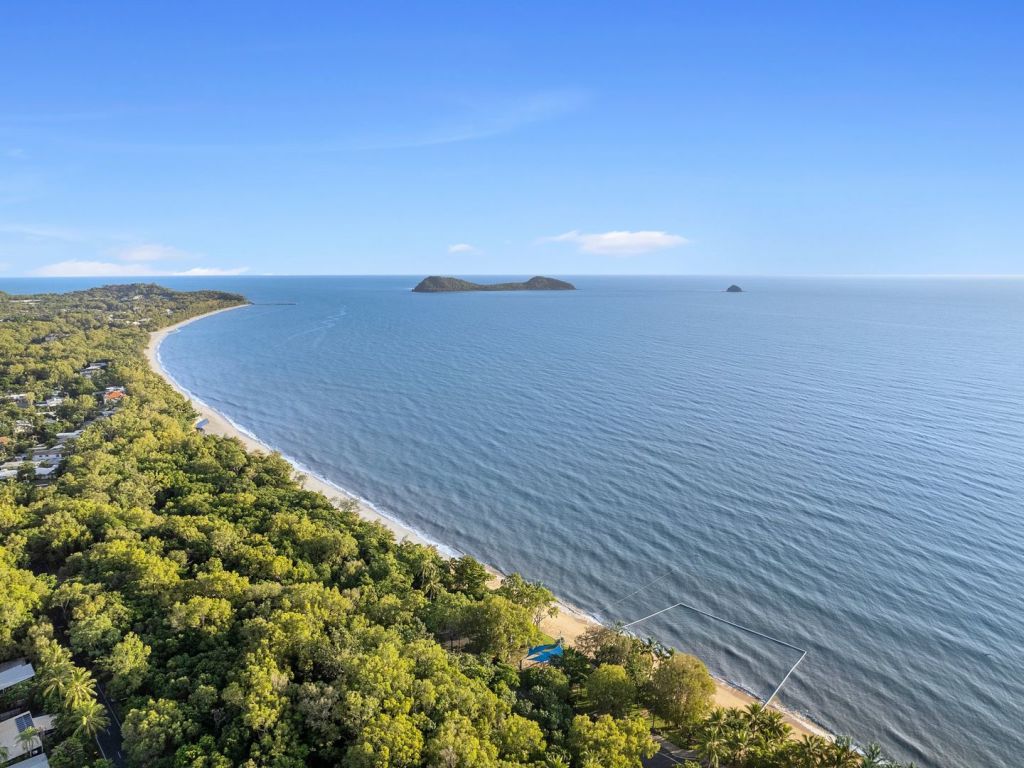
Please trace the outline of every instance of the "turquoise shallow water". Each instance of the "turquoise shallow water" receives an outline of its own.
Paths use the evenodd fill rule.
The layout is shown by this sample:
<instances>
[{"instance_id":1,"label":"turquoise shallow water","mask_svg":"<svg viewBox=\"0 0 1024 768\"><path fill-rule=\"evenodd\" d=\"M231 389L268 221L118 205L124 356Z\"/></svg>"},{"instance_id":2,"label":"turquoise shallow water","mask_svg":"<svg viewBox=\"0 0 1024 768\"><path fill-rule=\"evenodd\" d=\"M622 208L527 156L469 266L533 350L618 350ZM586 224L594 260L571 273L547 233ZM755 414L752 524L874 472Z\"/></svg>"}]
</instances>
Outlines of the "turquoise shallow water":
<instances>
[{"instance_id":1,"label":"turquoise shallow water","mask_svg":"<svg viewBox=\"0 0 1024 768\"><path fill-rule=\"evenodd\" d=\"M217 287L244 292L259 305L203 320L166 339L163 363L185 387L284 454L446 545L550 584L563 597L606 620L630 621L681 600L807 649L809 654L782 692L783 703L862 740L878 738L896 755L925 765L1012 766L1024 755L1024 468L1024 281L575 278L577 293L411 294L416 277L167 280L175 287ZM793 652L678 608L649 621L642 629L706 659L715 672L761 695L768 694L795 659ZM0 283L4 290L71 289L80 283L48 280ZM748 293L728 296L720 290L736 280Z\"/></svg>"}]
</instances>

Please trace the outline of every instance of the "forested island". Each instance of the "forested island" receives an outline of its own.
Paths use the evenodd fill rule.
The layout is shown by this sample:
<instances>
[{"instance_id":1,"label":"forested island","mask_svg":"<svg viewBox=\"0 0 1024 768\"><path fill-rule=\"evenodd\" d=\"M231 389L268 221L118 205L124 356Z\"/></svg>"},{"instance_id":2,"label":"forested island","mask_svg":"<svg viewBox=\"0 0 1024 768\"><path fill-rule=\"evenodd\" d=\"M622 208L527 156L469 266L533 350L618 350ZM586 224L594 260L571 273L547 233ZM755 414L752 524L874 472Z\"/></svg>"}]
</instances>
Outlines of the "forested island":
<instances>
[{"instance_id":1,"label":"forested island","mask_svg":"<svg viewBox=\"0 0 1024 768\"><path fill-rule=\"evenodd\" d=\"M181 293L150 285L121 285L57 295L0 297L0 458L16 470L0 481L0 676L0 711L18 720L18 736L0 754L0 763L44 752L53 768L136 766L140 768L417 768L637 768L657 751L652 725L687 751L689 765L753 768L868 768L887 764L873 747L862 757L847 740L793 739L779 712L759 708L714 709L712 680L700 660L613 628L596 627L545 663L524 661L529 647L547 641L537 626L555 603L550 591L515 574L493 585L485 568L470 556L447 560L432 548L395 540L390 531L298 485L292 467L279 456L246 451L237 440L198 433L192 406L146 366L142 353L149 331L200 314L245 303L242 296L210 291Z\"/></svg>"},{"instance_id":2,"label":"forested island","mask_svg":"<svg viewBox=\"0 0 1024 768\"><path fill-rule=\"evenodd\" d=\"M431 276L424 279L411 290L415 292L425 293L479 291L514 291L575 290L575 286L568 282L541 276L536 276L524 282L512 282L492 284L480 284L453 277Z\"/></svg>"}]
</instances>

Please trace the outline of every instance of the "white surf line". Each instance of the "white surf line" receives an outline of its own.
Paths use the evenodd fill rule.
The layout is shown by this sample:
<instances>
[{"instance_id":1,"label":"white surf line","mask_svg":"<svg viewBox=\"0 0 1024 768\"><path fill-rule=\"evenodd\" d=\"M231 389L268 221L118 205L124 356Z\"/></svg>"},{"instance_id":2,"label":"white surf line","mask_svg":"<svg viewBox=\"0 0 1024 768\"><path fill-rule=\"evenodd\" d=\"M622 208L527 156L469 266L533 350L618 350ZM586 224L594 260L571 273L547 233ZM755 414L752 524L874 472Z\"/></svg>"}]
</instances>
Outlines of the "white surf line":
<instances>
[{"instance_id":1,"label":"white surf line","mask_svg":"<svg viewBox=\"0 0 1024 768\"><path fill-rule=\"evenodd\" d=\"M807 651L785 641L731 621L695 607L684 602L678 602L642 618L622 625L622 629L627 629L676 608L682 607L717 621L791 649L801 654L797 661L792 666L769 697L762 704L767 707L776 696L797 667L807 655Z\"/></svg>"}]
</instances>

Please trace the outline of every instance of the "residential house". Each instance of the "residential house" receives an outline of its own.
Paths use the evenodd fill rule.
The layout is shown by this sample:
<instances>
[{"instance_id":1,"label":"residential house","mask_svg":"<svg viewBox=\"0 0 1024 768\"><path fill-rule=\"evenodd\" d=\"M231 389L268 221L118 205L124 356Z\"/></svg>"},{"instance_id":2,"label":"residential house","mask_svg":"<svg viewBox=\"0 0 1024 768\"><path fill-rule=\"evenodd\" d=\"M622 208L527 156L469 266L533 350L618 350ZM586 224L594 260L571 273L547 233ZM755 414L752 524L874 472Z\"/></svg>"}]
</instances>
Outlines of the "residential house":
<instances>
[{"instance_id":1,"label":"residential house","mask_svg":"<svg viewBox=\"0 0 1024 768\"><path fill-rule=\"evenodd\" d=\"M45 753L40 753L18 763L14 768L49 768L50 764Z\"/></svg>"},{"instance_id":2,"label":"residential house","mask_svg":"<svg viewBox=\"0 0 1024 768\"><path fill-rule=\"evenodd\" d=\"M25 461L24 457L19 457L17 459L0 464L0 480L12 479L16 478L19 470Z\"/></svg>"},{"instance_id":3,"label":"residential house","mask_svg":"<svg viewBox=\"0 0 1024 768\"><path fill-rule=\"evenodd\" d=\"M65 448L60 445L51 447L41 446L34 447L31 451L31 458L36 461L61 461L64 457L64 452Z\"/></svg>"},{"instance_id":4,"label":"residential house","mask_svg":"<svg viewBox=\"0 0 1024 768\"><path fill-rule=\"evenodd\" d=\"M4 750L7 760L15 759L37 749L42 752L40 739L36 739L34 743L29 743L18 736L28 728L33 726L41 735L50 731L54 728L53 715L42 715L35 717L25 710L0 722L0 747ZM32 678L36 675L32 664L25 658L18 658L0 663L0 693ZM17 763L24 768L48 768L49 764L44 753Z\"/></svg>"},{"instance_id":5,"label":"residential house","mask_svg":"<svg viewBox=\"0 0 1024 768\"><path fill-rule=\"evenodd\" d=\"M108 361L96 361L98 362L89 363L80 373L83 377L91 379L94 375L101 372L108 367Z\"/></svg>"},{"instance_id":6,"label":"residential house","mask_svg":"<svg viewBox=\"0 0 1024 768\"><path fill-rule=\"evenodd\" d=\"M19 683L32 678L35 674L32 664L25 658L18 658L0 664L0 692Z\"/></svg>"},{"instance_id":7,"label":"residential house","mask_svg":"<svg viewBox=\"0 0 1024 768\"><path fill-rule=\"evenodd\" d=\"M103 403L106 405L120 403L126 397L126 393L122 390L107 391L103 395Z\"/></svg>"},{"instance_id":8,"label":"residential house","mask_svg":"<svg viewBox=\"0 0 1024 768\"><path fill-rule=\"evenodd\" d=\"M0 748L6 749L7 759L11 760L36 751L36 749L41 749L41 739L37 738L34 743L27 743L18 736L30 728L35 728L39 736L53 730L54 726L54 716L45 714L34 716L27 710L0 722Z\"/></svg>"},{"instance_id":9,"label":"residential house","mask_svg":"<svg viewBox=\"0 0 1024 768\"><path fill-rule=\"evenodd\" d=\"M36 404L36 408L47 408L52 409L64 403L66 399L64 396L55 393L45 400Z\"/></svg>"}]
</instances>

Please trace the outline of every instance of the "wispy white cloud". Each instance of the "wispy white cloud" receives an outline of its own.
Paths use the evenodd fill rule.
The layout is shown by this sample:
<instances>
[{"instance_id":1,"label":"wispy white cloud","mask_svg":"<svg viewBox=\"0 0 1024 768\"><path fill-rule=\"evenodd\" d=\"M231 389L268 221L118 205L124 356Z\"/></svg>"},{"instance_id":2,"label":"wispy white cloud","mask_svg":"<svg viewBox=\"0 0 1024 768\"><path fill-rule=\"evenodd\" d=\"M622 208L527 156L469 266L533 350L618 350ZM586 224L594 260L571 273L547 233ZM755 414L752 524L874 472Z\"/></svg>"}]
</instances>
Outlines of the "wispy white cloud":
<instances>
[{"instance_id":1,"label":"wispy white cloud","mask_svg":"<svg viewBox=\"0 0 1024 768\"><path fill-rule=\"evenodd\" d=\"M175 276L224 276L239 275L248 272L248 267L225 268L209 267L195 267L187 270L171 273Z\"/></svg>"},{"instance_id":2,"label":"wispy white cloud","mask_svg":"<svg viewBox=\"0 0 1024 768\"><path fill-rule=\"evenodd\" d=\"M423 127L413 134L403 136L385 137L362 144L357 148L366 149L391 149L425 147L472 141L510 133L530 125L556 119L579 110L589 101L589 94L580 90L551 90L497 98L466 98L455 101L436 125Z\"/></svg>"},{"instance_id":3,"label":"wispy white cloud","mask_svg":"<svg viewBox=\"0 0 1024 768\"><path fill-rule=\"evenodd\" d=\"M7 251L23 251L20 264L45 264L26 273L39 276L138 277L153 276L208 276L241 274L248 271L247 267L202 266L206 259L202 255L161 243L144 240L134 235L60 227L5 222L0 224L0 245L6 246ZM190 262L196 266L187 267L181 262Z\"/></svg>"},{"instance_id":4,"label":"wispy white cloud","mask_svg":"<svg viewBox=\"0 0 1024 768\"><path fill-rule=\"evenodd\" d=\"M479 249L472 245L467 243L458 243L448 246L448 252L452 254L463 254L478 253Z\"/></svg>"},{"instance_id":5,"label":"wispy white cloud","mask_svg":"<svg viewBox=\"0 0 1024 768\"><path fill-rule=\"evenodd\" d=\"M577 245L580 252L616 256L627 256L636 255L683 246L689 242L686 238L663 231L648 230L634 231L623 230L600 233L584 233L574 230L562 234L541 238L539 243L564 242Z\"/></svg>"},{"instance_id":6,"label":"wispy white cloud","mask_svg":"<svg viewBox=\"0 0 1024 768\"><path fill-rule=\"evenodd\" d=\"M247 267L228 268L210 267L195 267L181 271L158 270L141 263L110 262L89 260L66 260L41 267L30 273L36 276L53 277L116 277L185 276L216 276L237 275L248 271Z\"/></svg>"},{"instance_id":7,"label":"wispy white cloud","mask_svg":"<svg viewBox=\"0 0 1024 768\"><path fill-rule=\"evenodd\" d=\"M41 267L31 273L37 276L54 277L97 277L144 276L155 274L152 270L137 264L129 264L88 260L66 260Z\"/></svg>"},{"instance_id":8,"label":"wispy white cloud","mask_svg":"<svg viewBox=\"0 0 1024 768\"><path fill-rule=\"evenodd\" d=\"M412 100L404 113L415 114L418 110L430 116L425 121L411 122L399 132L394 132L395 121L391 113L380 113L376 119L376 126L366 130L307 137L288 142L261 141L250 134L237 136L227 141L198 141L191 143L155 141L127 142L78 142L76 146L102 151L144 153L249 155L253 153L278 154L320 154L430 147L478 140L514 132L531 125L549 121L577 111L586 105L590 97L586 91L575 89L552 90L495 95L465 94L434 96L424 110L420 101ZM296 134L309 127L300 126Z\"/></svg>"}]
</instances>

